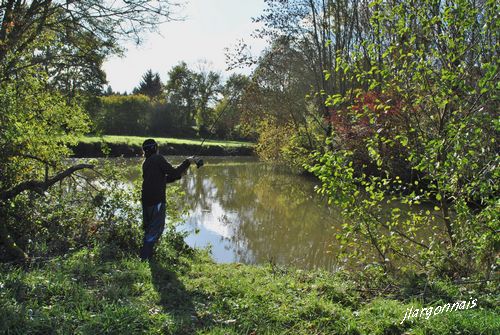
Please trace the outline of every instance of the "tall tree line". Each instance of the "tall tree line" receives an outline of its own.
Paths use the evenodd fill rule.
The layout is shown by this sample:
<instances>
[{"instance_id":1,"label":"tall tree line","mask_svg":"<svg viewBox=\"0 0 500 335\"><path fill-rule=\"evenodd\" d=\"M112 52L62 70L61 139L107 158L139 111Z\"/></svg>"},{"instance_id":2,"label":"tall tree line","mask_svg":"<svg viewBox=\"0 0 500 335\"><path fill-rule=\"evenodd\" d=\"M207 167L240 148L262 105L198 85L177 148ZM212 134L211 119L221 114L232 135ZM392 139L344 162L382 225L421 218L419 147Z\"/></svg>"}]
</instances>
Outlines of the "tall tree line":
<instances>
[{"instance_id":1,"label":"tall tree line","mask_svg":"<svg viewBox=\"0 0 500 335\"><path fill-rule=\"evenodd\" d=\"M90 112L95 121L96 131L106 134L136 135L149 136L169 136L192 137L209 135L227 139L243 138L249 135L241 130L239 108L236 108L236 98L245 88L248 79L245 75L233 74L224 83L220 74L202 67L198 70L190 69L185 62L181 62L170 69L166 83L162 83L159 74L149 70L144 74L140 83L134 90L132 95L113 94L112 90L99 99L99 104L93 107ZM226 118L217 123L212 130L213 134L208 133L216 118L223 107ZM228 103L232 105L226 107Z\"/></svg>"}]
</instances>

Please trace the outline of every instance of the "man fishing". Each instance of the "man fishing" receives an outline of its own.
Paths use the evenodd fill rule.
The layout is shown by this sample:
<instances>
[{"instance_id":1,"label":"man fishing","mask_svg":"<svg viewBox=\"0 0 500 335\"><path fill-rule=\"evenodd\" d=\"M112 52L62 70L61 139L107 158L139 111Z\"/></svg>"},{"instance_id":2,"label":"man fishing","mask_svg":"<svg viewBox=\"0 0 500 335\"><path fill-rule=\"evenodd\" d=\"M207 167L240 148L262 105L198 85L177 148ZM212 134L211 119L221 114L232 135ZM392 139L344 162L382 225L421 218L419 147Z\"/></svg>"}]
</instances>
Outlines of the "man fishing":
<instances>
[{"instance_id":1,"label":"man fishing","mask_svg":"<svg viewBox=\"0 0 500 335\"><path fill-rule=\"evenodd\" d=\"M194 158L190 157L186 159L177 167L173 167L162 155L158 154L158 145L154 139L148 139L143 142L142 148L144 153L145 159L142 166L143 178L141 199L143 210L143 224L144 234L143 245L140 252L140 258L143 260L149 260L152 256L155 243L158 241L163 232L165 224L166 202L166 184L180 179L189 167L191 163L195 162Z\"/></svg>"}]
</instances>

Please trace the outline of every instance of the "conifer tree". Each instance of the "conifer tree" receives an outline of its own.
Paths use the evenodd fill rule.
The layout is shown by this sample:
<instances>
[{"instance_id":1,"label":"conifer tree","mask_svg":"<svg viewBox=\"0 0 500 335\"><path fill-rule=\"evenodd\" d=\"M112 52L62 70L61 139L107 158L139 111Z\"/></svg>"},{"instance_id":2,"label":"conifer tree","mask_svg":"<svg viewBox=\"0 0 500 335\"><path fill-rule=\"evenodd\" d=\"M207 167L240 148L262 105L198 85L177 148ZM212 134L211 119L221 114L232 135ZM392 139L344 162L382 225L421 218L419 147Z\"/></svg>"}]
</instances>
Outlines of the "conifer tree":
<instances>
[{"instance_id":1,"label":"conifer tree","mask_svg":"<svg viewBox=\"0 0 500 335\"><path fill-rule=\"evenodd\" d=\"M139 94L144 94L152 99L161 96L163 89L163 85L160 78L158 73L153 73L150 68L143 76L141 81L138 87L134 89L134 93Z\"/></svg>"}]
</instances>

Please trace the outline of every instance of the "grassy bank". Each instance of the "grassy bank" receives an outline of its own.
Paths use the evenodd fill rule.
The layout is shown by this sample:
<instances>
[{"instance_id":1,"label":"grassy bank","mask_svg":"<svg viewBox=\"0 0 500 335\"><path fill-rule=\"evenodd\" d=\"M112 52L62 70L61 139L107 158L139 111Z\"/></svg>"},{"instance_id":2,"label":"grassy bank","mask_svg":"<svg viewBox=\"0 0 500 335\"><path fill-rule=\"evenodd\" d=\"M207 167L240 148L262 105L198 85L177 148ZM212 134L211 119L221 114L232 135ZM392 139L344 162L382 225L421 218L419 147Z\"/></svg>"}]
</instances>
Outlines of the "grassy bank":
<instances>
[{"instance_id":1,"label":"grassy bank","mask_svg":"<svg viewBox=\"0 0 500 335\"><path fill-rule=\"evenodd\" d=\"M1 265L0 284L0 334L155 334L160 333L171 334L500 334L499 310L488 295L478 296L478 308L461 310L401 323L407 307L420 308L423 301L412 298L379 297L363 289L345 274L333 274L320 271L305 271L280 268L273 266L250 266L238 264L215 264L202 254L178 256L171 250L162 251L156 261L142 262L133 256L117 257L103 256L103 250L83 250L67 256L53 259L41 265L23 269L10 265ZM470 292L464 292L452 286L442 284L427 289L435 305L448 301L468 300Z\"/></svg>"},{"instance_id":2,"label":"grassy bank","mask_svg":"<svg viewBox=\"0 0 500 335\"><path fill-rule=\"evenodd\" d=\"M196 139L160 138L154 138L159 144L160 153L167 155L192 155L197 152L201 155L213 155L217 156L230 155L252 155L254 144L250 142L232 141L210 140L205 141L201 150L200 146L202 140ZM114 157L121 156L132 157L142 155L142 151L141 146L146 137L105 135L101 137L83 137L78 145L73 148L76 157L102 157L106 155Z\"/></svg>"}]
</instances>

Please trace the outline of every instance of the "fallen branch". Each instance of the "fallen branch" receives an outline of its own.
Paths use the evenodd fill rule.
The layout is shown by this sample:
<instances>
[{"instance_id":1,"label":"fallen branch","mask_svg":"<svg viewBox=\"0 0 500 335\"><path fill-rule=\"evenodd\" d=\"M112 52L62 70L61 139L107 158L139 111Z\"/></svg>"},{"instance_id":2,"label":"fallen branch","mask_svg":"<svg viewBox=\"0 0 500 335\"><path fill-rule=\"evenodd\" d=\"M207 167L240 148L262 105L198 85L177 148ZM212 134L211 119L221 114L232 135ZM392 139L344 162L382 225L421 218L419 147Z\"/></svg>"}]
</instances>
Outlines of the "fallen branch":
<instances>
[{"instance_id":1,"label":"fallen branch","mask_svg":"<svg viewBox=\"0 0 500 335\"><path fill-rule=\"evenodd\" d=\"M44 192L50 187L56 183L72 175L76 171L88 168L92 170L94 166L89 164L80 164L71 167L59 173L51 178L46 177L44 181L39 181L33 180L24 182L8 190L0 192L0 201L4 202L15 197L25 191L33 191L43 195ZM5 247L9 253L19 260L24 261L28 261L28 256L16 243L10 234L6 226L5 217L0 217L0 241Z\"/></svg>"},{"instance_id":2,"label":"fallen branch","mask_svg":"<svg viewBox=\"0 0 500 335\"><path fill-rule=\"evenodd\" d=\"M80 164L73 166L44 181L31 180L22 183L8 190L0 192L0 200L5 201L11 199L15 197L19 194L25 191L33 191L42 195L48 188L79 170L85 169L87 168L93 170L94 166L90 164Z\"/></svg>"}]
</instances>

